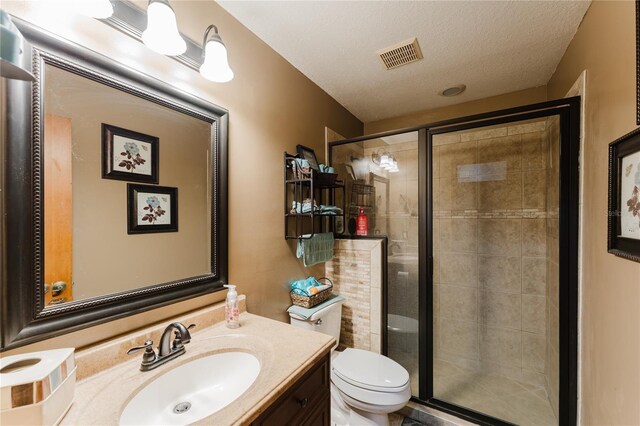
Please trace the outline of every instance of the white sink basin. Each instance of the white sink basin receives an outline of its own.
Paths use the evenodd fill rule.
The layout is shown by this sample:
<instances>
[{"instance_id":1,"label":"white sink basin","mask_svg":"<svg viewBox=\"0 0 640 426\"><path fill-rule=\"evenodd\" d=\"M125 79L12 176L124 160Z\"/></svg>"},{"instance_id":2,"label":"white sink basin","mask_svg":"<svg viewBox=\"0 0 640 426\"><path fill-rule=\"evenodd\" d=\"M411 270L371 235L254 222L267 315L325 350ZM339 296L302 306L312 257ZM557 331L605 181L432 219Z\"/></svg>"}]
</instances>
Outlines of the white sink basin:
<instances>
[{"instance_id":1,"label":"white sink basin","mask_svg":"<svg viewBox=\"0 0 640 426\"><path fill-rule=\"evenodd\" d=\"M193 423L220 410L241 396L255 381L261 369L258 359L253 355L243 352L224 352L196 359L175 368L160 376L137 393L124 409L119 420L119 425L181 425Z\"/></svg>"}]
</instances>

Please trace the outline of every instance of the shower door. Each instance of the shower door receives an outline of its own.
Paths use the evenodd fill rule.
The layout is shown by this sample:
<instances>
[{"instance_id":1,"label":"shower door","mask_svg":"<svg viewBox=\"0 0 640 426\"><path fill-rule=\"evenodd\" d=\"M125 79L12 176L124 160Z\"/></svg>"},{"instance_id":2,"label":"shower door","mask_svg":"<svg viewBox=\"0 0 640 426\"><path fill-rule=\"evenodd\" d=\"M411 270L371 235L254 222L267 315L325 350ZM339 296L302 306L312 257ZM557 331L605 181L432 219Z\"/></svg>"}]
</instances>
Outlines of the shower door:
<instances>
[{"instance_id":1,"label":"shower door","mask_svg":"<svg viewBox=\"0 0 640 426\"><path fill-rule=\"evenodd\" d=\"M575 424L576 313L578 164L577 159L577 102L567 100L532 106L527 112L486 114L480 121L449 123L428 128L423 155L426 165L423 180L425 211L421 242L427 257L424 266L422 325L420 399L443 410L486 424L558 425Z\"/></svg>"},{"instance_id":2,"label":"shower door","mask_svg":"<svg viewBox=\"0 0 640 426\"><path fill-rule=\"evenodd\" d=\"M329 143L329 160L346 184L348 222L354 222L361 206L370 220L370 238L380 238L387 242L382 301L371 300L371 307L380 305L380 315L370 315L371 327L382 334L380 352L401 364L409 372L413 400L480 424L575 425L577 400L577 291L579 98L569 98ZM345 233L355 233L355 223L348 223ZM365 349L378 350L374 344Z\"/></svg>"}]
</instances>

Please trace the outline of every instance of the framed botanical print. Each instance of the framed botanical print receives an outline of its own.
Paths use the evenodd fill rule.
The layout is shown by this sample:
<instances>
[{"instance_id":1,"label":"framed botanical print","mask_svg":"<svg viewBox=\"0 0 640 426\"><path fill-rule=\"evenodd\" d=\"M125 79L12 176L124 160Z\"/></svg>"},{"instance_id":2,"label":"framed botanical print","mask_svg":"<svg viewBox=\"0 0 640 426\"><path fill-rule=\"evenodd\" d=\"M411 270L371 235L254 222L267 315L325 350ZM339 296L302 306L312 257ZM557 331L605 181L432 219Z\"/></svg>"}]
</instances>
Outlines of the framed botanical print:
<instances>
[{"instance_id":1,"label":"framed botanical print","mask_svg":"<svg viewBox=\"0 0 640 426\"><path fill-rule=\"evenodd\" d=\"M159 138L108 124L102 123L102 178L159 184L158 174L159 144Z\"/></svg>"},{"instance_id":2,"label":"framed botanical print","mask_svg":"<svg viewBox=\"0 0 640 426\"><path fill-rule=\"evenodd\" d=\"M174 187L166 187L149 185L133 184L127 184L128 234L152 233L165 232L178 232L178 189Z\"/></svg>"},{"instance_id":3,"label":"framed botanical print","mask_svg":"<svg viewBox=\"0 0 640 426\"><path fill-rule=\"evenodd\" d=\"M608 235L608 252L640 263L640 128L639 128L609 144L609 212Z\"/></svg>"}]
</instances>

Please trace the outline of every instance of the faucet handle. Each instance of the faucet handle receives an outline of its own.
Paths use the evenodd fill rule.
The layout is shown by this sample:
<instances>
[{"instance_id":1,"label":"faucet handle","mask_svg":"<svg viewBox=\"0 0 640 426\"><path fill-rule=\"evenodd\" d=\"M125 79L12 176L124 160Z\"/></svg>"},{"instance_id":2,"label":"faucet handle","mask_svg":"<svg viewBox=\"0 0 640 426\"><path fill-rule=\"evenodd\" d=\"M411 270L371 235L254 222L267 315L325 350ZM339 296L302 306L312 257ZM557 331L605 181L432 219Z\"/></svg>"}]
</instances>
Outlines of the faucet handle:
<instances>
[{"instance_id":1,"label":"faucet handle","mask_svg":"<svg viewBox=\"0 0 640 426\"><path fill-rule=\"evenodd\" d=\"M128 355L132 354L138 351L143 349L147 350L151 349L152 350L153 341L151 339L147 339L144 344L141 346L130 348L127 352Z\"/></svg>"},{"instance_id":2,"label":"faucet handle","mask_svg":"<svg viewBox=\"0 0 640 426\"><path fill-rule=\"evenodd\" d=\"M130 348L127 352L128 355L135 353L143 349L145 350L142 361L143 365L151 363L156 360L156 354L153 348L153 340L149 339L145 341L144 345L136 347Z\"/></svg>"},{"instance_id":3,"label":"faucet handle","mask_svg":"<svg viewBox=\"0 0 640 426\"><path fill-rule=\"evenodd\" d=\"M172 349L174 350L178 350L184 346L184 344L189 343L190 341L190 334L187 340L183 343L183 341L185 338L180 331L176 329L175 331L174 329L174 340L172 344ZM195 325L197 324L191 324L185 329L189 330L197 326Z\"/></svg>"}]
</instances>

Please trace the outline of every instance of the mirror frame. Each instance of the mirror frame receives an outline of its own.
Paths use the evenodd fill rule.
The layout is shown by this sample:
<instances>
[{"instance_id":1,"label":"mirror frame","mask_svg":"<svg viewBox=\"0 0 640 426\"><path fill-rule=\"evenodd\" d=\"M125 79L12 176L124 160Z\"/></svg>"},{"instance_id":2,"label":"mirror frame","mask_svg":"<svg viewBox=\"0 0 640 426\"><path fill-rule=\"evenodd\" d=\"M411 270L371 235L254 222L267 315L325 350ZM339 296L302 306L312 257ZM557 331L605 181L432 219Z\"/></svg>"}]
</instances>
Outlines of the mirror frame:
<instances>
[{"instance_id":1,"label":"mirror frame","mask_svg":"<svg viewBox=\"0 0 640 426\"><path fill-rule=\"evenodd\" d=\"M3 178L2 275L1 351L71 332L220 290L228 278L228 189L227 184L228 162L228 111L90 50L47 32L25 21L11 17L26 39L25 55L37 80L34 83L5 79L6 113L6 130L3 150L4 162ZM211 203L211 273L153 285L126 291L44 307L43 280L44 262L43 245L44 209L42 149L43 137L43 115L44 73L45 65L51 65L182 113L211 123L212 196Z\"/></svg>"}]
</instances>

